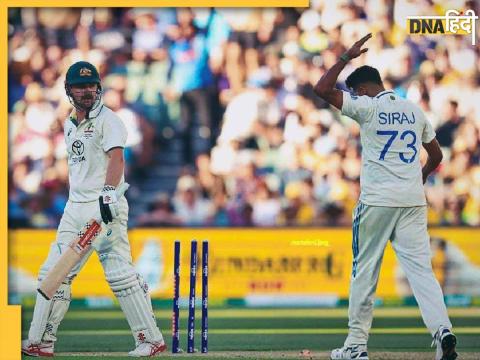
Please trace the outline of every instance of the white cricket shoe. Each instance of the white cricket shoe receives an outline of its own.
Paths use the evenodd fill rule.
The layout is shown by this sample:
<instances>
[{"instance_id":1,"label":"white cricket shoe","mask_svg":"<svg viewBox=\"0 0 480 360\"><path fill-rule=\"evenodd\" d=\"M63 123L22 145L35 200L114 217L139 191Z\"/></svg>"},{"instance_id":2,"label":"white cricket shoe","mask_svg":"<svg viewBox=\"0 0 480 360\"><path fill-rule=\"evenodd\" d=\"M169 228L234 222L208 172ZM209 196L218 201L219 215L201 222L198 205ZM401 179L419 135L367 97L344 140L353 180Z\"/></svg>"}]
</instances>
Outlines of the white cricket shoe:
<instances>
[{"instance_id":1,"label":"white cricket shoe","mask_svg":"<svg viewBox=\"0 0 480 360\"><path fill-rule=\"evenodd\" d=\"M129 352L128 355L132 357L153 357L167 350L167 348L166 344L162 341L161 343L151 343L145 342L138 345L135 350Z\"/></svg>"},{"instance_id":2,"label":"white cricket shoe","mask_svg":"<svg viewBox=\"0 0 480 360\"><path fill-rule=\"evenodd\" d=\"M432 343L432 347L436 345L436 353L435 360L455 360L458 356L456 352L456 339L455 335L451 331L451 330L445 327L441 326L435 335Z\"/></svg>"},{"instance_id":3,"label":"white cricket shoe","mask_svg":"<svg viewBox=\"0 0 480 360\"><path fill-rule=\"evenodd\" d=\"M331 352L330 359L333 360L368 360L368 354L366 345L349 345L351 346L335 349Z\"/></svg>"},{"instance_id":4,"label":"white cricket shoe","mask_svg":"<svg viewBox=\"0 0 480 360\"><path fill-rule=\"evenodd\" d=\"M54 342L42 342L35 344L28 340L23 340L21 343L21 350L22 354L29 356L42 357L54 357Z\"/></svg>"}]
</instances>

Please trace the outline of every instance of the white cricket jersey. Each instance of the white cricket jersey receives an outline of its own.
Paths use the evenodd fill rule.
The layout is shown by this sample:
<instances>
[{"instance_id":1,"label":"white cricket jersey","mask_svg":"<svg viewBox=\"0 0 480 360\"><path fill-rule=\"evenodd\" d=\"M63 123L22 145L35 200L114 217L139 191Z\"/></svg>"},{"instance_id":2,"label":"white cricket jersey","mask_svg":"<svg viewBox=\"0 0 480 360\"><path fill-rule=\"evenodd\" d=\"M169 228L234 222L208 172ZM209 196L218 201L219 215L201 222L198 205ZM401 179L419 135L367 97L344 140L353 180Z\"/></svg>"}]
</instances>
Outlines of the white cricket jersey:
<instances>
[{"instance_id":1,"label":"white cricket jersey","mask_svg":"<svg viewBox=\"0 0 480 360\"><path fill-rule=\"evenodd\" d=\"M399 97L392 90L386 90L374 97L362 96L355 96L347 92L343 92L343 100L342 113L357 121L361 128L362 160L360 201L368 205L396 207L409 207L426 205L426 199L422 179L421 165L419 160L420 150L422 143L430 143L435 137L435 132L419 107L408 100Z\"/></svg>"},{"instance_id":2,"label":"white cricket jersey","mask_svg":"<svg viewBox=\"0 0 480 360\"><path fill-rule=\"evenodd\" d=\"M65 122L64 133L68 155L69 179L70 188L69 193L69 200L75 202L88 202L98 200L100 193L104 186L109 158L107 152L112 149L119 147L124 148L127 137L127 131L121 119L110 109L101 103L99 107L90 113L90 119L86 119L77 125L75 110ZM120 184L124 182L123 175Z\"/></svg>"}]
</instances>

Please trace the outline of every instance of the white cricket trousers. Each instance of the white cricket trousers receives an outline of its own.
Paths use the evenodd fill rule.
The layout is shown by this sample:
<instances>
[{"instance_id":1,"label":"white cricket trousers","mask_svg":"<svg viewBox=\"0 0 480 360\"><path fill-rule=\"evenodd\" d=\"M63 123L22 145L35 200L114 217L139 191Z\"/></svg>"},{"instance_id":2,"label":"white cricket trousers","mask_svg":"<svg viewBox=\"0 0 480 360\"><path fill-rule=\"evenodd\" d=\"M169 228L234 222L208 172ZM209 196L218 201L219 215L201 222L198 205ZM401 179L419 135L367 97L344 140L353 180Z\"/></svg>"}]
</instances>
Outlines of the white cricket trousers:
<instances>
[{"instance_id":1,"label":"white cricket trousers","mask_svg":"<svg viewBox=\"0 0 480 360\"><path fill-rule=\"evenodd\" d=\"M370 329L372 322L372 313L375 293L386 243L390 240L399 262L406 275L420 309L425 324L433 336L440 326L451 328L441 288L433 273L431 261L431 254L427 224L427 210L426 206L400 208L371 206L359 202L354 210L353 219L353 237L352 241L353 259L349 301L349 333L344 346L355 344L367 344Z\"/></svg>"}]
</instances>

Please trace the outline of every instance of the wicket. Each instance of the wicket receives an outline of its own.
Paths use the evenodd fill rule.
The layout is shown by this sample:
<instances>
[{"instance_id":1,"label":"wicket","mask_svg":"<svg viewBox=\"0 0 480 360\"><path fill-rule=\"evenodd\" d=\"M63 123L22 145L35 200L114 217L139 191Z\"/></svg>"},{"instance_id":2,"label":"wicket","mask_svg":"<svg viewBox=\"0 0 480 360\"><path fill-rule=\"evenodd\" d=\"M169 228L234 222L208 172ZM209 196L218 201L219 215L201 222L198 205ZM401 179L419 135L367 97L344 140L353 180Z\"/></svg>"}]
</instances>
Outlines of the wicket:
<instances>
[{"instance_id":1,"label":"wicket","mask_svg":"<svg viewBox=\"0 0 480 360\"><path fill-rule=\"evenodd\" d=\"M203 241L202 246L202 322L201 353L208 353L208 258L209 254L208 249L208 241Z\"/></svg>"},{"instance_id":2,"label":"wicket","mask_svg":"<svg viewBox=\"0 0 480 360\"><path fill-rule=\"evenodd\" d=\"M191 240L190 276L189 309L187 336L187 352L191 353L195 352L194 344L195 322L196 277L197 273L197 240ZM180 241L175 241L174 250L174 274L173 278L174 286L174 292L172 318L172 353L178 353L182 351L179 348L179 306L180 284ZM207 240L202 241L202 293L201 352L208 353L208 253L209 249Z\"/></svg>"},{"instance_id":3,"label":"wicket","mask_svg":"<svg viewBox=\"0 0 480 360\"><path fill-rule=\"evenodd\" d=\"M180 242L175 240L174 249L174 292L173 305L172 328L172 353L178 353L179 347L179 300L179 293L180 271Z\"/></svg>"}]
</instances>

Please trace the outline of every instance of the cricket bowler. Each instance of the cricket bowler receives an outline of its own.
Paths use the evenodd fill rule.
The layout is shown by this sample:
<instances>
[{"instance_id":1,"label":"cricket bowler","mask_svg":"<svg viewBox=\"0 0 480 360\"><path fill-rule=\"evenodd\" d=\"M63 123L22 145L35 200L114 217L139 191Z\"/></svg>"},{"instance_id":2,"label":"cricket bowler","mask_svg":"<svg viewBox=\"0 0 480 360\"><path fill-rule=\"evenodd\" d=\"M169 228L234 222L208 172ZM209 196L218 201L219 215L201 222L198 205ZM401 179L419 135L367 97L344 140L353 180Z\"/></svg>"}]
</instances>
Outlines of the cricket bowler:
<instances>
[{"instance_id":1,"label":"cricket bowler","mask_svg":"<svg viewBox=\"0 0 480 360\"><path fill-rule=\"evenodd\" d=\"M341 56L338 62L324 74L315 86L316 94L348 116L357 121L361 129L360 133L362 149L361 194L353 215L353 239L352 243L353 257L349 302L349 332L343 347L331 351L331 359L349 359L368 360L367 344L372 318L374 298L384 251L389 240L406 275L418 303L424 322L431 333L437 347L435 360L452 360L456 358L456 338L451 331L452 325L449 319L440 286L432 271L431 256L427 226L427 204L423 186L429 174L436 169L442 159L442 153L432 127L418 106L384 88L379 72L374 68L367 66L358 67L345 81L352 94L335 88L338 76L350 60L356 58L369 49L362 47L372 35L368 34L357 42ZM422 144L428 154L428 159L422 168L419 158Z\"/></svg>"},{"instance_id":2,"label":"cricket bowler","mask_svg":"<svg viewBox=\"0 0 480 360\"><path fill-rule=\"evenodd\" d=\"M101 231L87 253L71 271L50 300L38 293L27 340L22 341L22 353L31 356L53 356L58 327L67 312L71 299L71 283L91 254L95 250L103 267L106 279L118 301L134 336L136 347L128 356L139 357L154 356L166 350L165 342L156 322L152 307L147 285L133 266L127 232L128 204L124 195L117 196L116 189L124 184L124 156L123 151L127 137L127 131L121 119L110 109L103 104L100 76L96 68L88 62L81 61L73 64L66 73L65 88L67 96L74 108L64 125L64 133L68 154L69 182L69 198L57 231L56 239L51 245L48 256L40 269L38 279L40 283L87 222L91 219L102 219Z\"/></svg>"}]
</instances>

